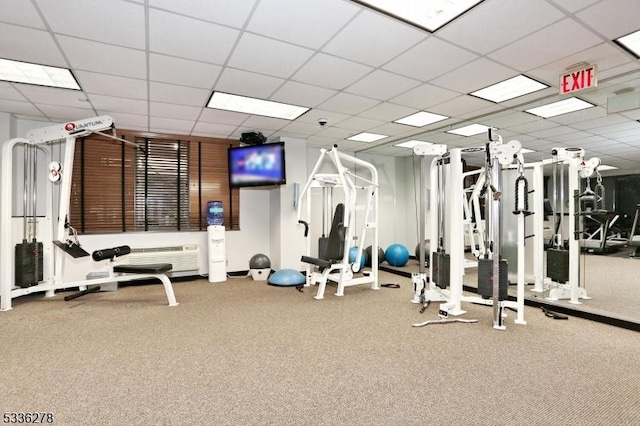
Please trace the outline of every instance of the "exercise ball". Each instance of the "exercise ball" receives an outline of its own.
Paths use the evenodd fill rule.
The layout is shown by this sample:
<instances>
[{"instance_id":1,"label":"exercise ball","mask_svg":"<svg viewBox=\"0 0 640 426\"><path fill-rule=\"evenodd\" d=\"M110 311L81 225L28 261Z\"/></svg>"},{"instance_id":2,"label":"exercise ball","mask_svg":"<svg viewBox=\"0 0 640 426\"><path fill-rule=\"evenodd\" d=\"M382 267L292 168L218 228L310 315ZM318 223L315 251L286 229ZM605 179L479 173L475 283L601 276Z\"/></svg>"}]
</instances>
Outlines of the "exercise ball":
<instances>
[{"instance_id":1,"label":"exercise ball","mask_svg":"<svg viewBox=\"0 0 640 426\"><path fill-rule=\"evenodd\" d=\"M429 266L430 250L430 244L428 240L425 240L423 243L425 259L425 266L427 267ZM416 246L415 251L415 256L418 261L419 261L420 255L420 244L419 242Z\"/></svg>"},{"instance_id":2,"label":"exercise ball","mask_svg":"<svg viewBox=\"0 0 640 426\"><path fill-rule=\"evenodd\" d=\"M264 255L265 254L258 253L251 257L249 264L250 269L263 269L270 268L271 266L270 260L268 256Z\"/></svg>"},{"instance_id":3,"label":"exercise ball","mask_svg":"<svg viewBox=\"0 0 640 426\"><path fill-rule=\"evenodd\" d=\"M366 262L366 266L371 266L372 259L373 259L372 247L370 244L365 250L367 257ZM378 264L382 263L385 259L385 251L380 247L378 247Z\"/></svg>"},{"instance_id":4,"label":"exercise ball","mask_svg":"<svg viewBox=\"0 0 640 426\"><path fill-rule=\"evenodd\" d=\"M356 259L358 250L358 247L351 247L349 250L349 262L353 263ZM364 268L367 262L367 256L365 251L363 251L361 255L360 264L360 269Z\"/></svg>"},{"instance_id":5,"label":"exercise ball","mask_svg":"<svg viewBox=\"0 0 640 426\"><path fill-rule=\"evenodd\" d=\"M389 246L385 252L385 258L388 263L392 266L400 267L405 265L409 258L409 253L407 248L401 244L393 244Z\"/></svg>"},{"instance_id":6,"label":"exercise ball","mask_svg":"<svg viewBox=\"0 0 640 426\"><path fill-rule=\"evenodd\" d=\"M296 270L292 269L282 269L277 271L270 276L268 280L269 285L286 287L299 286L306 284L306 279L304 275L300 272Z\"/></svg>"}]
</instances>

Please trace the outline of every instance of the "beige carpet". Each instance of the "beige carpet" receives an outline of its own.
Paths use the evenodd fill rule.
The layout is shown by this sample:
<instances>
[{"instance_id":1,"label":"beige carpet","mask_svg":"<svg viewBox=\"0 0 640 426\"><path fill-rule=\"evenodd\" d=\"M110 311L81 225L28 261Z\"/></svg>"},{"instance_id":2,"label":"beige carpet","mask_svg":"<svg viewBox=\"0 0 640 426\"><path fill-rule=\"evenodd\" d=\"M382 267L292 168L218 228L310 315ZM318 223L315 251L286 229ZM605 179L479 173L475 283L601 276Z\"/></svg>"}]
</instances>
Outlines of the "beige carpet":
<instances>
[{"instance_id":1,"label":"beige carpet","mask_svg":"<svg viewBox=\"0 0 640 426\"><path fill-rule=\"evenodd\" d=\"M563 321L546 318L539 309L526 308L527 326L514 325L512 313L505 332L491 329L491 308L466 304L466 317L480 320L475 324L433 325L418 329L410 324L437 317L434 305L421 315L411 302L410 280L382 272L381 282L402 284L400 289L369 290L367 286L347 287L345 297L336 298L330 286L323 301L313 300L314 288L301 293L292 288L278 288L248 279L233 279L215 285L202 280L174 284L179 306L169 308L161 285L125 286L115 293L94 293L66 303L62 293L49 300L38 295L15 299L14 310L0 313L0 405L3 412L53 412L58 425L531 425L640 425L640 333L575 318Z\"/></svg>"}]
</instances>

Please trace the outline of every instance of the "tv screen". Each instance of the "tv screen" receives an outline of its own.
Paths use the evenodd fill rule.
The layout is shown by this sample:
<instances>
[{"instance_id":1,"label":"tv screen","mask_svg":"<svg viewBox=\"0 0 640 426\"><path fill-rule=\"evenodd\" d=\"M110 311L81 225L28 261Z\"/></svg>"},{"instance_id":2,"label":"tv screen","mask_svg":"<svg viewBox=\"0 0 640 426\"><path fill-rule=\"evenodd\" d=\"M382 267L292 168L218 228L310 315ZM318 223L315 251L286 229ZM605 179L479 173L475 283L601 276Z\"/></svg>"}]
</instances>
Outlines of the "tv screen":
<instances>
[{"instance_id":1,"label":"tv screen","mask_svg":"<svg viewBox=\"0 0 640 426\"><path fill-rule=\"evenodd\" d=\"M242 187L276 185L286 184L285 156L284 142L277 142L268 144L234 147L228 148L229 182L230 186L235 188Z\"/></svg>"}]
</instances>

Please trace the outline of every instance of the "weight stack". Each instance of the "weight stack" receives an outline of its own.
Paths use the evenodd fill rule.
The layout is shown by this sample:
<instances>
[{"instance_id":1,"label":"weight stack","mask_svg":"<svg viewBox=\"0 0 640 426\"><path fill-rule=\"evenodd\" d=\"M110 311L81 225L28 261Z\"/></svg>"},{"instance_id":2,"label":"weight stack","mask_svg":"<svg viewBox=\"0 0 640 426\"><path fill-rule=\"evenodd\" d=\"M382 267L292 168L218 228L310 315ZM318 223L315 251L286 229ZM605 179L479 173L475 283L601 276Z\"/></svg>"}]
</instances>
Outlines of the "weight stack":
<instances>
[{"instance_id":1,"label":"weight stack","mask_svg":"<svg viewBox=\"0 0 640 426\"><path fill-rule=\"evenodd\" d=\"M433 252L433 277L432 281L440 288L445 289L450 285L450 255L443 252Z\"/></svg>"},{"instance_id":2,"label":"weight stack","mask_svg":"<svg viewBox=\"0 0 640 426\"><path fill-rule=\"evenodd\" d=\"M556 283L565 283L569 281L569 250L565 250L554 248L547 249L547 276Z\"/></svg>"},{"instance_id":3,"label":"weight stack","mask_svg":"<svg viewBox=\"0 0 640 426\"><path fill-rule=\"evenodd\" d=\"M478 259L478 293L482 298L487 299L493 297L493 259ZM507 260L503 259L499 261L499 301L506 300L508 296L508 264Z\"/></svg>"},{"instance_id":4,"label":"weight stack","mask_svg":"<svg viewBox=\"0 0 640 426\"><path fill-rule=\"evenodd\" d=\"M43 280L43 247L42 243L36 241L30 242L22 241L24 242L15 246L15 285L22 288L34 286Z\"/></svg>"}]
</instances>

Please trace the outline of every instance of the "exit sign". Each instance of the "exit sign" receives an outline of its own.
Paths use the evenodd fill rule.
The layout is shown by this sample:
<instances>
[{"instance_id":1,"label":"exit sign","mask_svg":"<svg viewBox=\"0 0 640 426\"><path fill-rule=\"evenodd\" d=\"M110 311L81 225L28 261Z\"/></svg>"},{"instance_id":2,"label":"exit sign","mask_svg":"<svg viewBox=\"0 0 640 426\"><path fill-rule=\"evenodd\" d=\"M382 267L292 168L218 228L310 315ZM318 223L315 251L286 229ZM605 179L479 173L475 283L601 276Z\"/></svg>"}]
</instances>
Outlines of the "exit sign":
<instances>
[{"instance_id":1,"label":"exit sign","mask_svg":"<svg viewBox=\"0 0 640 426\"><path fill-rule=\"evenodd\" d=\"M586 67L570 71L560 76L559 88L559 92L561 95L575 92L590 88L597 87L597 65L592 65Z\"/></svg>"}]
</instances>

